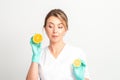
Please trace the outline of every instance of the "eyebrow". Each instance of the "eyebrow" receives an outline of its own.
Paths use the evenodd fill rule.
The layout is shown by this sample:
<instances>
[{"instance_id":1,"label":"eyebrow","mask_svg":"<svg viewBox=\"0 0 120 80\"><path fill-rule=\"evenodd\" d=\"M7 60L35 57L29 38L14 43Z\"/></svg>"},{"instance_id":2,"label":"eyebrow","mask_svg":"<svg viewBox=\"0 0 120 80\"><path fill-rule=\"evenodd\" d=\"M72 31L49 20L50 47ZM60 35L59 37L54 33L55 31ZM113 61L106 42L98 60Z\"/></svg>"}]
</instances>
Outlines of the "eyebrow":
<instances>
[{"instance_id":1,"label":"eyebrow","mask_svg":"<svg viewBox=\"0 0 120 80\"><path fill-rule=\"evenodd\" d=\"M50 24L54 24L52 22L48 22Z\"/></svg>"},{"instance_id":2,"label":"eyebrow","mask_svg":"<svg viewBox=\"0 0 120 80\"><path fill-rule=\"evenodd\" d=\"M55 25L53 24L55 23L50 22L47 23ZM59 23L58 25L63 24L61 25L65 25L63 23Z\"/></svg>"}]
</instances>

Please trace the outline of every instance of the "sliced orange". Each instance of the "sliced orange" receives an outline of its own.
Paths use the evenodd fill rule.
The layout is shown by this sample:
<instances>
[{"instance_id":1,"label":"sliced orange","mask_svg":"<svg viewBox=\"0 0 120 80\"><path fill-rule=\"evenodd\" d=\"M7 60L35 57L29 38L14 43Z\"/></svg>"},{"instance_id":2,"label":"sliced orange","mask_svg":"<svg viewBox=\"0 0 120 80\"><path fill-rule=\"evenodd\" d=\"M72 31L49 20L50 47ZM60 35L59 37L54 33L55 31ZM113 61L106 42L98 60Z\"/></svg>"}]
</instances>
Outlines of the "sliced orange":
<instances>
[{"instance_id":1,"label":"sliced orange","mask_svg":"<svg viewBox=\"0 0 120 80\"><path fill-rule=\"evenodd\" d=\"M43 39L41 34L37 33L33 36L33 42L37 44L41 42L42 42Z\"/></svg>"},{"instance_id":2,"label":"sliced orange","mask_svg":"<svg viewBox=\"0 0 120 80\"><path fill-rule=\"evenodd\" d=\"M77 60L74 60L73 64L75 67L79 67L81 64L81 60L79 59L75 59Z\"/></svg>"}]
</instances>

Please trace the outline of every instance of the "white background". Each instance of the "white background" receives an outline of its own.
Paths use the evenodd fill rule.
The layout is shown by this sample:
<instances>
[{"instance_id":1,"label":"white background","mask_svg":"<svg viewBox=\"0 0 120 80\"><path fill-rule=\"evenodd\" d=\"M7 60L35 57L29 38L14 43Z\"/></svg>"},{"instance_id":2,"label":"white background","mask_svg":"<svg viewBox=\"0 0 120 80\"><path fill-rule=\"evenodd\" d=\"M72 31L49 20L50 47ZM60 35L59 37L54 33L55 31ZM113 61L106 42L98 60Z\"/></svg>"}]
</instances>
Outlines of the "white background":
<instances>
[{"instance_id":1,"label":"white background","mask_svg":"<svg viewBox=\"0 0 120 80\"><path fill-rule=\"evenodd\" d=\"M65 37L65 41L72 44L73 45L81 47L85 52L87 56L88 63L90 75L92 79L93 80L120 80L120 76L119 78L120 72L120 56L120 4L119 0L66 0L47 0L49 1L43 0L0 0L0 80L25 80L29 66L31 62L31 58L32 54L31 47L29 43L30 38L33 34L37 32L39 33L43 33L42 29L44 22L44 18L48 11L54 8L59 8L65 11L65 12L68 16L69 20L69 30L66 36ZM46 43L47 41L45 38L43 43Z\"/></svg>"}]
</instances>

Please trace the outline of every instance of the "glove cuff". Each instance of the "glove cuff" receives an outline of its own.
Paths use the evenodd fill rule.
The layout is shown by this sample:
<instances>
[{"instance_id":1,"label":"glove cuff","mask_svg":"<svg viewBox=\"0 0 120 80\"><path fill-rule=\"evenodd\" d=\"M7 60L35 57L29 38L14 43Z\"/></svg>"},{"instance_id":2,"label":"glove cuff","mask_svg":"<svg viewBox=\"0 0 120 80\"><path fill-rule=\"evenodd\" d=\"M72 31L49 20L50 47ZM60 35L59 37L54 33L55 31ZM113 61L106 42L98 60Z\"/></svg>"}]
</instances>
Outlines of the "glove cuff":
<instances>
[{"instance_id":1,"label":"glove cuff","mask_svg":"<svg viewBox=\"0 0 120 80\"><path fill-rule=\"evenodd\" d=\"M40 59L40 54L37 55L33 54L32 58L32 62L34 62L39 63Z\"/></svg>"}]
</instances>

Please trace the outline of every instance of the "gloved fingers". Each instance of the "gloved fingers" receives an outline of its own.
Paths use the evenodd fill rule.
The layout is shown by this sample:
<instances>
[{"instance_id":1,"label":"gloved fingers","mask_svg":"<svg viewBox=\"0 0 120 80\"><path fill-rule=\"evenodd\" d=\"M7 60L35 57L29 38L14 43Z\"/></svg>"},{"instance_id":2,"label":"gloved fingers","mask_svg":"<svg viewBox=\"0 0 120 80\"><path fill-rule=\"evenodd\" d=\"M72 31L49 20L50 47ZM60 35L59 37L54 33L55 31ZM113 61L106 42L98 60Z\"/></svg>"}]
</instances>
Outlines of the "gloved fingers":
<instances>
[{"instance_id":1,"label":"gloved fingers","mask_svg":"<svg viewBox=\"0 0 120 80\"><path fill-rule=\"evenodd\" d=\"M72 69L77 69L81 66L77 67L72 64Z\"/></svg>"},{"instance_id":2,"label":"gloved fingers","mask_svg":"<svg viewBox=\"0 0 120 80\"><path fill-rule=\"evenodd\" d=\"M40 48L41 44L41 43L36 44L36 43L33 42L33 35L30 40L30 43L32 47L35 47Z\"/></svg>"},{"instance_id":3,"label":"gloved fingers","mask_svg":"<svg viewBox=\"0 0 120 80\"><path fill-rule=\"evenodd\" d=\"M81 65L84 67L86 67L86 64L84 60L81 60Z\"/></svg>"}]
</instances>

